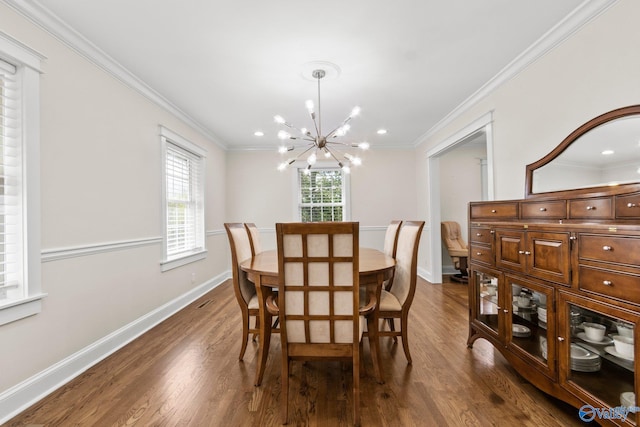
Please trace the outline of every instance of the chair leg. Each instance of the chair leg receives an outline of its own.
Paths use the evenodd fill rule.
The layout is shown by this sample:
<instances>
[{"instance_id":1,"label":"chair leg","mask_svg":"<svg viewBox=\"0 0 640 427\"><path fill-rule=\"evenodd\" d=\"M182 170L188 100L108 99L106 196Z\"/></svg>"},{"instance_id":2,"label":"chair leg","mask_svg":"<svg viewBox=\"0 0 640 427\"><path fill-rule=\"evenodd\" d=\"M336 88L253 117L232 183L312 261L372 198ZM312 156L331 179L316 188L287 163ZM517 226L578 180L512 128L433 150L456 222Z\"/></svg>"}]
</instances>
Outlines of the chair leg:
<instances>
[{"instance_id":1,"label":"chair leg","mask_svg":"<svg viewBox=\"0 0 640 427\"><path fill-rule=\"evenodd\" d=\"M412 360L409 349L408 338L408 312L403 312L401 318L401 328L402 340L404 352L408 362L408 364L412 364Z\"/></svg>"},{"instance_id":2,"label":"chair leg","mask_svg":"<svg viewBox=\"0 0 640 427\"><path fill-rule=\"evenodd\" d=\"M242 318L243 318L242 333L242 340L240 352L239 356L239 360L242 360L246 350L249 332L249 317L248 313L243 313Z\"/></svg>"},{"instance_id":3,"label":"chair leg","mask_svg":"<svg viewBox=\"0 0 640 427\"><path fill-rule=\"evenodd\" d=\"M288 424L288 400L289 378L289 362L288 357L283 357L282 373L281 378L281 408L282 424Z\"/></svg>"},{"instance_id":4,"label":"chair leg","mask_svg":"<svg viewBox=\"0 0 640 427\"><path fill-rule=\"evenodd\" d=\"M359 355L357 358L353 358L353 368L352 366L353 374L353 408L354 426L360 426L360 405L359 382L360 378L359 371Z\"/></svg>"},{"instance_id":5,"label":"chair leg","mask_svg":"<svg viewBox=\"0 0 640 427\"><path fill-rule=\"evenodd\" d=\"M255 329L260 329L260 318L259 316L255 316ZM254 333L253 336L252 341L255 342L257 337L259 336L259 333Z\"/></svg>"},{"instance_id":6,"label":"chair leg","mask_svg":"<svg viewBox=\"0 0 640 427\"><path fill-rule=\"evenodd\" d=\"M395 323L394 318L387 318L388 324L389 324L389 328L391 332L395 332ZM392 337L395 343L397 343L397 336L394 336Z\"/></svg>"}]
</instances>

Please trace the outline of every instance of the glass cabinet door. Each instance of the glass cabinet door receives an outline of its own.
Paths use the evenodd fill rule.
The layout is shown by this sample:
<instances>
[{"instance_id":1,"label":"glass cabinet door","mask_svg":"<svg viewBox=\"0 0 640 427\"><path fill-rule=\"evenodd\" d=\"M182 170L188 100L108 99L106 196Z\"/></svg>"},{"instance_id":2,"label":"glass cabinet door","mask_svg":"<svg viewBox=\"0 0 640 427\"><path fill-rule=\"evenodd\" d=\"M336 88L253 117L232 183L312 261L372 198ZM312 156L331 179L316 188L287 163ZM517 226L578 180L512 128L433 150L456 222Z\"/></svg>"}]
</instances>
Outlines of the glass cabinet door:
<instances>
[{"instance_id":1,"label":"glass cabinet door","mask_svg":"<svg viewBox=\"0 0 640 427\"><path fill-rule=\"evenodd\" d=\"M555 346L554 338L555 336L554 289L546 285L505 274L505 289L507 293L506 297L511 303L505 326L507 333L507 346L522 357L530 361L532 365L553 379L556 379Z\"/></svg>"},{"instance_id":2,"label":"glass cabinet door","mask_svg":"<svg viewBox=\"0 0 640 427\"><path fill-rule=\"evenodd\" d=\"M636 349L635 343L639 318L637 314L568 294L561 294L559 299L560 321L559 342L559 355L561 368L560 377L562 384L589 402L595 413L605 408L609 408L611 414L622 414L632 425L637 423L636 413L638 404L636 396L637 388L635 377L635 365Z\"/></svg>"},{"instance_id":3,"label":"glass cabinet door","mask_svg":"<svg viewBox=\"0 0 640 427\"><path fill-rule=\"evenodd\" d=\"M500 273L492 271L491 269L479 268L472 270L471 277L471 281L475 294L475 306L473 309L473 314L476 324L480 324L486 331L495 333L496 338L500 335L502 322L500 314L502 309L502 290L500 286Z\"/></svg>"}]
</instances>

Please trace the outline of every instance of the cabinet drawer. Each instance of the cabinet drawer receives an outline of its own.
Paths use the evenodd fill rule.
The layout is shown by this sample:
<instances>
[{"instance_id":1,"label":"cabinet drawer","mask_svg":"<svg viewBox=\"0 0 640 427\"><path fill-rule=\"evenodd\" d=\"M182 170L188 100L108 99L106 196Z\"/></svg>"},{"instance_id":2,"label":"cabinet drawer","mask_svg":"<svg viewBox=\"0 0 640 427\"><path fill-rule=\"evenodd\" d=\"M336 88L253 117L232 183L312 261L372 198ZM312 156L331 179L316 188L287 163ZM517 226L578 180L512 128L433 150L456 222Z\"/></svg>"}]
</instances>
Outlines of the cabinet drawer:
<instances>
[{"instance_id":1,"label":"cabinet drawer","mask_svg":"<svg viewBox=\"0 0 640 427\"><path fill-rule=\"evenodd\" d=\"M506 219L510 218L517 219L518 215L518 206L517 202L510 202L508 203L490 203L472 204L470 208L470 215L472 219L479 218L484 218L489 219L493 218L502 219Z\"/></svg>"},{"instance_id":2,"label":"cabinet drawer","mask_svg":"<svg viewBox=\"0 0 640 427\"><path fill-rule=\"evenodd\" d=\"M607 262L619 264L624 264L632 266L640 266L640 238L636 237L613 236L607 235L601 235L579 234L579 258L582 260L587 260Z\"/></svg>"},{"instance_id":3,"label":"cabinet drawer","mask_svg":"<svg viewBox=\"0 0 640 427\"><path fill-rule=\"evenodd\" d=\"M576 219L576 218L589 219L609 219L613 218L613 202L612 198L609 197L605 198L601 198L578 200L569 200L569 218Z\"/></svg>"},{"instance_id":4,"label":"cabinet drawer","mask_svg":"<svg viewBox=\"0 0 640 427\"><path fill-rule=\"evenodd\" d=\"M639 193L634 195L624 196L617 196L615 202L615 209L617 218L640 218L640 197Z\"/></svg>"},{"instance_id":5,"label":"cabinet drawer","mask_svg":"<svg viewBox=\"0 0 640 427\"><path fill-rule=\"evenodd\" d=\"M470 252L471 260L476 262L485 263L483 264L493 265L493 260L491 248L484 246L472 244L470 246Z\"/></svg>"},{"instance_id":6,"label":"cabinet drawer","mask_svg":"<svg viewBox=\"0 0 640 427\"><path fill-rule=\"evenodd\" d=\"M491 244L493 235L491 231L490 227L471 227L470 232L470 241L476 243L484 244L489 245Z\"/></svg>"},{"instance_id":7,"label":"cabinet drawer","mask_svg":"<svg viewBox=\"0 0 640 427\"><path fill-rule=\"evenodd\" d=\"M640 275L617 272L609 270L593 268L586 266L580 266L579 271L579 287L584 290L594 292L603 295L629 301L635 303L640 303Z\"/></svg>"},{"instance_id":8,"label":"cabinet drawer","mask_svg":"<svg viewBox=\"0 0 640 427\"><path fill-rule=\"evenodd\" d=\"M521 203L521 218L554 219L562 219L566 218L566 204L564 200L560 201L532 202L527 202Z\"/></svg>"}]
</instances>

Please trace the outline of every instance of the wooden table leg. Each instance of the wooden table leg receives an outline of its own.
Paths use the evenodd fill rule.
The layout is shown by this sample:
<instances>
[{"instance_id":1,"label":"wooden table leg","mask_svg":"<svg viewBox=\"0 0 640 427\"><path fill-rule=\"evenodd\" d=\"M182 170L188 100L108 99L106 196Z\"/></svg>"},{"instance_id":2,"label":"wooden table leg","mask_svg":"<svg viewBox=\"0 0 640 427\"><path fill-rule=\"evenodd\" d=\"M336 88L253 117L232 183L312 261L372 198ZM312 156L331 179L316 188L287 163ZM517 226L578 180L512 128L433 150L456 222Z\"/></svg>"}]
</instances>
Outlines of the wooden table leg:
<instances>
[{"instance_id":1,"label":"wooden table leg","mask_svg":"<svg viewBox=\"0 0 640 427\"><path fill-rule=\"evenodd\" d=\"M379 384L384 384L383 372L381 364L378 332L379 322L379 305L382 285L384 281L384 273L377 274L377 284L374 291L377 301L376 309L367 317L367 328L368 332L371 355L374 369L374 373Z\"/></svg>"},{"instance_id":2,"label":"wooden table leg","mask_svg":"<svg viewBox=\"0 0 640 427\"><path fill-rule=\"evenodd\" d=\"M260 386L262 381L268 356L270 343L272 322L272 316L266 309L266 299L272 292L271 288L261 286L261 277L258 275L255 285L259 303L260 333L259 345L258 362L254 384L256 386Z\"/></svg>"}]
</instances>

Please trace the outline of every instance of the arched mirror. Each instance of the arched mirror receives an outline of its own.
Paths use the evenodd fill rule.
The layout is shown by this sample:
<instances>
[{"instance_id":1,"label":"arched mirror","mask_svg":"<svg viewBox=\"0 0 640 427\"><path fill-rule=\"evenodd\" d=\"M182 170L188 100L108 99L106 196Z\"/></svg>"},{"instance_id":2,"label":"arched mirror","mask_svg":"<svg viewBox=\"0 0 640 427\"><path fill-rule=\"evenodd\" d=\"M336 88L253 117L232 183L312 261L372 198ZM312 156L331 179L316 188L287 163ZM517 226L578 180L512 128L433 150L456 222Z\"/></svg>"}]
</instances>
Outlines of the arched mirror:
<instances>
[{"instance_id":1,"label":"arched mirror","mask_svg":"<svg viewBox=\"0 0 640 427\"><path fill-rule=\"evenodd\" d=\"M539 197L552 194L556 196L567 191L577 194L593 195L617 194L633 191L640 191L640 104L611 111L595 118L581 126L573 132L545 157L526 167L526 198Z\"/></svg>"}]
</instances>

